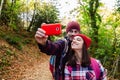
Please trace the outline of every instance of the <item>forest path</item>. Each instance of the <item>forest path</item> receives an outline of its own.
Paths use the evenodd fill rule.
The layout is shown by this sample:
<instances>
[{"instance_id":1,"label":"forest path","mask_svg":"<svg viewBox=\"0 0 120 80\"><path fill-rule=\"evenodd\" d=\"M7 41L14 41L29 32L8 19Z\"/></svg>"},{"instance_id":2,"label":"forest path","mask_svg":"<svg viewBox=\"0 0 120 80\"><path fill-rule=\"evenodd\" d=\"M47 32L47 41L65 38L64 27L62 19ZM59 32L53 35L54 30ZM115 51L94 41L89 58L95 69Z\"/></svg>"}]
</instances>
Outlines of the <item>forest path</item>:
<instances>
[{"instance_id":1,"label":"forest path","mask_svg":"<svg viewBox=\"0 0 120 80\"><path fill-rule=\"evenodd\" d=\"M37 62L34 62L34 65L31 67L25 70L25 71L22 76L22 80L52 80L52 78L49 68L49 56L48 56L45 54L41 53L40 58L41 59Z\"/></svg>"},{"instance_id":2,"label":"forest path","mask_svg":"<svg viewBox=\"0 0 120 80\"><path fill-rule=\"evenodd\" d=\"M1 42L0 46L1 50L0 48L0 64L2 61L2 59L6 59L6 63L7 62L11 64L8 66L4 66L4 68L2 69L0 69L0 80L52 80L52 76L49 69L49 60L50 56L49 56L44 53L40 52L39 48L38 48L37 44L31 45L33 44L29 44L25 46L24 45L22 50L18 50L9 44L5 41L0 39L0 44ZM10 55L6 55L6 51L7 53L9 50Z\"/></svg>"}]
</instances>

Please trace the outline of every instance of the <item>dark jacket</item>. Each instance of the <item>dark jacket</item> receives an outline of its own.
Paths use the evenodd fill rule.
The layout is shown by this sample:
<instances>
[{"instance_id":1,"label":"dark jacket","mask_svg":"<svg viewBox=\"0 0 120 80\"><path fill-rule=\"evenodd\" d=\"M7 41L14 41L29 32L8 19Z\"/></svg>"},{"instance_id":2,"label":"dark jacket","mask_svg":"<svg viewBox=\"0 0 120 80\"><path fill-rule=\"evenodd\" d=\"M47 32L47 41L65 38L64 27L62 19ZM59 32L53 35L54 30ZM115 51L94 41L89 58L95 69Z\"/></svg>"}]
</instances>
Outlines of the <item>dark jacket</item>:
<instances>
[{"instance_id":1,"label":"dark jacket","mask_svg":"<svg viewBox=\"0 0 120 80\"><path fill-rule=\"evenodd\" d=\"M49 41L47 41L45 46L43 46L39 44L38 43L39 48L41 51L42 52L46 53L48 55L56 55L56 59L55 70L55 75L57 75L62 76L62 80L64 80L64 72L65 64L68 58L68 54L70 50L70 48L71 44L70 46L71 42L70 40L66 38L66 39L68 43L68 47L69 47L65 57L63 58L62 62L62 66L60 67L62 67L61 71L60 71L59 68L59 67L61 56L65 46L65 41L64 41L61 39L55 42L52 42L48 40ZM61 72L62 72L62 75L60 75L60 72ZM59 79L54 79L57 80L61 80Z\"/></svg>"}]
</instances>

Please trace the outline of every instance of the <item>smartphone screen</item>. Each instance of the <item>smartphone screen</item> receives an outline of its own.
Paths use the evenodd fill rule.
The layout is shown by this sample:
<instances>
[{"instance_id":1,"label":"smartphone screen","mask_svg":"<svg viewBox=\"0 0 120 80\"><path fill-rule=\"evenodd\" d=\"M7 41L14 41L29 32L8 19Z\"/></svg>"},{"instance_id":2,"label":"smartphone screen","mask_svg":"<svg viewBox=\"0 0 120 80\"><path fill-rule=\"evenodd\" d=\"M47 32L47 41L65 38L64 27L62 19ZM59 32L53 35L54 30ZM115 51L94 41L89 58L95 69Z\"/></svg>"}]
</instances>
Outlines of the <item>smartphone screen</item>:
<instances>
[{"instance_id":1,"label":"smartphone screen","mask_svg":"<svg viewBox=\"0 0 120 80\"><path fill-rule=\"evenodd\" d=\"M59 23L55 23L53 24L42 24L41 27L43 29L46 31L46 35L52 36L53 35L60 35L62 31L61 30L61 24Z\"/></svg>"}]
</instances>

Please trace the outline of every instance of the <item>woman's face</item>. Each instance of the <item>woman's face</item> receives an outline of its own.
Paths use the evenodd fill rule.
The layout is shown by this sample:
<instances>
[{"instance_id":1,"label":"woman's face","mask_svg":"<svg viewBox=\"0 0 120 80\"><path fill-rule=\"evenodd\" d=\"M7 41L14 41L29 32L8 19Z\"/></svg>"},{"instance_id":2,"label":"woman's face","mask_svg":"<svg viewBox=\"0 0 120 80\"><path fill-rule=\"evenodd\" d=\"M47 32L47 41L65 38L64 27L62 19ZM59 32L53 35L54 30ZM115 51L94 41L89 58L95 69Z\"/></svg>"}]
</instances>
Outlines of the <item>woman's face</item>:
<instances>
[{"instance_id":1,"label":"woman's face","mask_svg":"<svg viewBox=\"0 0 120 80\"><path fill-rule=\"evenodd\" d=\"M83 41L82 37L78 36L75 36L72 41L71 46L72 49L75 50L81 50L83 46L84 41Z\"/></svg>"}]
</instances>

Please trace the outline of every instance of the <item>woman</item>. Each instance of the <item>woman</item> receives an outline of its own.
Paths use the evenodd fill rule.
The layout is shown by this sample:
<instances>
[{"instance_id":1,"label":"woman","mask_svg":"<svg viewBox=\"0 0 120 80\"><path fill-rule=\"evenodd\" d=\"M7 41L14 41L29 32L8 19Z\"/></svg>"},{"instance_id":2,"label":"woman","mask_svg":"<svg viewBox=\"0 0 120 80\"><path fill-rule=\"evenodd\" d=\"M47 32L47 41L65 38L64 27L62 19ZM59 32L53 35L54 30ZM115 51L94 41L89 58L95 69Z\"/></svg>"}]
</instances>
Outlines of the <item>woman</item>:
<instances>
[{"instance_id":1,"label":"woman","mask_svg":"<svg viewBox=\"0 0 120 80\"><path fill-rule=\"evenodd\" d=\"M90 57L87 50L89 47L91 43L91 39L85 35L83 34L77 34L79 35L75 35L73 38L73 40L71 44L71 49L70 53L69 58L65 66L65 71L64 69L65 76L65 80L106 80L106 70L105 70L100 62L100 61Z\"/></svg>"}]
</instances>

